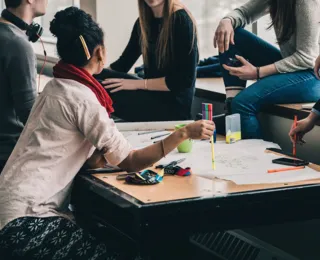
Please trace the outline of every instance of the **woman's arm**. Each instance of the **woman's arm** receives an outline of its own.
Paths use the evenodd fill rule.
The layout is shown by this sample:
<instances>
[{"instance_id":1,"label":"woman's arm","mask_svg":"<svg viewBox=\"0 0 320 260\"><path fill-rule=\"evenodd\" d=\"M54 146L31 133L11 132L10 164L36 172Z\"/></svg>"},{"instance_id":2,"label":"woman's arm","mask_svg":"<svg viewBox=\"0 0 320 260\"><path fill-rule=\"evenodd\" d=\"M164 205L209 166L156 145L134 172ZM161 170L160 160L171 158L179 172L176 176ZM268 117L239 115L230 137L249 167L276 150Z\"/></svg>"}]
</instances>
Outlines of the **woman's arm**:
<instances>
[{"instance_id":1,"label":"woman's arm","mask_svg":"<svg viewBox=\"0 0 320 260\"><path fill-rule=\"evenodd\" d=\"M160 91L170 91L169 87L168 89L164 76L163 78L149 79L141 80L119 79L115 78L111 79L107 79L102 82L102 86L103 84L105 89L111 89L110 93L113 93L124 90L137 90Z\"/></svg>"},{"instance_id":2,"label":"woman's arm","mask_svg":"<svg viewBox=\"0 0 320 260\"><path fill-rule=\"evenodd\" d=\"M209 139L211 136L215 127L213 121L197 121L181 129L176 131L168 137L162 142L157 143L140 150L132 151L126 159L119 164L119 167L127 171L138 171L144 169L157 162L164 157L178 146L182 142L188 139Z\"/></svg>"},{"instance_id":3,"label":"woman's arm","mask_svg":"<svg viewBox=\"0 0 320 260\"><path fill-rule=\"evenodd\" d=\"M199 58L197 36L194 30L194 25L192 20L189 16L187 12L176 12L174 27L173 42L173 59L170 64L169 69L165 78L166 85L173 93L178 93L185 89L189 89L193 87L196 79L196 70L198 63Z\"/></svg>"},{"instance_id":4,"label":"woman's arm","mask_svg":"<svg viewBox=\"0 0 320 260\"><path fill-rule=\"evenodd\" d=\"M310 113L308 117L302 120L298 121L296 126L294 125L293 124L289 133L290 138L293 143L297 142L303 144L306 142L303 139L304 135L311 131L319 120L320 118L320 111L313 109L311 113Z\"/></svg>"},{"instance_id":5,"label":"woman's arm","mask_svg":"<svg viewBox=\"0 0 320 260\"><path fill-rule=\"evenodd\" d=\"M278 72L275 65L273 64L272 64L258 68L254 66L249 62L247 60L240 56L236 55L236 58L244 65L240 67L231 67L227 65L223 64L222 66L228 71L229 71L230 75L236 76L243 80L253 80L260 79L266 77L270 75L277 74Z\"/></svg>"},{"instance_id":6,"label":"woman's arm","mask_svg":"<svg viewBox=\"0 0 320 260\"><path fill-rule=\"evenodd\" d=\"M259 19L263 16L267 14L268 14L269 8L269 0L251 0L245 4L238 8L237 8L230 13L226 16L223 18L229 18L232 22L233 28L235 29L239 27L244 27L249 24L251 24Z\"/></svg>"},{"instance_id":7,"label":"woman's arm","mask_svg":"<svg viewBox=\"0 0 320 260\"><path fill-rule=\"evenodd\" d=\"M268 0L252 0L240 7L234 10L221 20L215 32L214 38L213 40L215 48L219 47L219 52L222 53L229 50L230 44L235 44L234 39L234 29L240 27L244 27L244 26L252 23L268 13Z\"/></svg>"},{"instance_id":8,"label":"woman's arm","mask_svg":"<svg viewBox=\"0 0 320 260\"><path fill-rule=\"evenodd\" d=\"M272 64L260 68L260 78L279 73L286 73L299 71L313 68L315 60L319 52L319 25L320 20L319 16L320 6L319 0L313 0L307 1L301 0L297 0L297 11L296 18L297 22L296 41L296 51L290 56ZM230 73L232 75L238 76L239 78L251 80L252 79L257 79L257 68L242 58L240 59L244 66L239 68L233 68L223 65Z\"/></svg>"},{"instance_id":9,"label":"woman's arm","mask_svg":"<svg viewBox=\"0 0 320 260\"><path fill-rule=\"evenodd\" d=\"M109 117L105 109L100 104L92 103L88 101L84 101L83 103L79 104L76 113L76 126L86 138L89 141L101 152L97 152L89 159L90 167L103 167L105 162L103 157L112 165L116 165L127 171L136 171L141 170L155 163L175 148L182 142L187 139L208 139L212 136L214 128L214 123L211 121L197 121L173 133L162 142L157 143L140 150L133 151L131 146L122 134L118 130L114 122Z\"/></svg>"},{"instance_id":10,"label":"woman's arm","mask_svg":"<svg viewBox=\"0 0 320 260\"><path fill-rule=\"evenodd\" d=\"M134 25L131 35L130 39L124 51L117 61L116 61L110 65L110 69L116 71L127 73L132 67L141 55L140 41L139 32L139 18Z\"/></svg>"},{"instance_id":11,"label":"woman's arm","mask_svg":"<svg viewBox=\"0 0 320 260\"><path fill-rule=\"evenodd\" d=\"M112 89L111 93L117 92L123 90L139 90L137 89L152 91L166 91L179 92L183 89L190 88L192 87L196 77L196 70L198 59L197 39L194 33L192 21L186 12L178 12L175 14L174 37L173 41L174 43L174 54L166 76L161 78L142 80L111 79L107 79L102 82L106 89Z\"/></svg>"}]
</instances>

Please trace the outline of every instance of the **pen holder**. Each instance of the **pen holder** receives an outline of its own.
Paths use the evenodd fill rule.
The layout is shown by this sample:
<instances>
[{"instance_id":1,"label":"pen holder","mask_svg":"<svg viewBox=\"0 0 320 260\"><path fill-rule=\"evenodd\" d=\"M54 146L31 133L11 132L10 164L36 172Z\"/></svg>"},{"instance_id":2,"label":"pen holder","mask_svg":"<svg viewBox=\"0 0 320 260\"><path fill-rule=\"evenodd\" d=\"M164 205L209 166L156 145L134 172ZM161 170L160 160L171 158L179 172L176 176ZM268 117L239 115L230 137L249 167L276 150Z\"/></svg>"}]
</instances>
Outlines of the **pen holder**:
<instances>
[{"instance_id":1,"label":"pen holder","mask_svg":"<svg viewBox=\"0 0 320 260\"><path fill-rule=\"evenodd\" d=\"M232 115L226 116L226 143L231 144L241 140L241 123L240 114L234 114Z\"/></svg>"},{"instance_id":2,"label":"pen holder","mask_svg":"<svg viewBox=\"0 0 320 260\"><path fill-rule=\"evenodd\" d=\"M187 140L186 140L180 144L177 148L180 154L181 153L187 153L191 152L193 144L193 140L189 139ZM175 130L178 130L186 126L185 124L180 124L175 126Z\"/></svg>"}]
</instances>

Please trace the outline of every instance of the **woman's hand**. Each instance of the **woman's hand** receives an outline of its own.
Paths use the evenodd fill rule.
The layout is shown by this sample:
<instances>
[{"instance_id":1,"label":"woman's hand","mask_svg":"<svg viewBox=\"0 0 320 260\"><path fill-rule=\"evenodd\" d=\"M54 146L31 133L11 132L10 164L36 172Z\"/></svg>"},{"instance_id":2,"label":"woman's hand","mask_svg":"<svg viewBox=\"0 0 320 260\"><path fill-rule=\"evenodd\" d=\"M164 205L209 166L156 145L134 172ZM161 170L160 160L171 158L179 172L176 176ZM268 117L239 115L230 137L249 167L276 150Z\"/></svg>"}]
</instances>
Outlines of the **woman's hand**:
<instances>
[{"instance_id":1,"label":"woman's hand","mask_svg":"<svg viewBox=\"0 0 320 260\"><path fill-rule=\"evenodd\" d=\"M102 82L102 84L105 89L113 89L109 92L112 93L113 93L124 90L129 90L133 91L134 90L143 89L144 87L144 82L143 80L139 80L121 79L107 79Z\"/></svg>"},{"instance_id":2,"label":"woman's hand","mask_svg":"<svg viewBox=\"0 0 320 260\"><path fill-rule=\"evenodd\" d=\"M230 43L234 45L234 31L231 20L227 18L222 20L221 20L216 30L214 38L214 47L216 48L218 47L220 53L224 53L224 52L229 50Z\"/></svg>"},{"instance_id":3,"label":"woman's hand","mask_svg":"<svg viewBox=\"0 0 320 260\"><path fill-rule=\"evenodd\" d=\"M244 65L240 67L231 67L224 64L223 65L224 68L228 71L229 71L230 75L236 76L243 80L252 80L257 79L257 68L245 59L243 57L236 55L236 58Z\"/></svg>"},{"instance_id":4,"label":"woman's hand","mask_svg":"<svg viewBox=\"0 0 320 260\"><path fill-rule=\"evenodd\" d=\"M319 72L320 68L320 56L319 56L316 61L315 65L314 72L317 78L320 80L320 75L319 74L320 70Z\"/></svg>"},{"instance_id":5,"label":"woman's hand","mask_svg":"<svg viewBox=\"0 0 320 260\"><path fill-rule=\"evenodd\" d=\"M297 142L302 144L306 142L303 139L304 135L309 132L313 129L316 123L316 122L319 118L319 116L312 112L311 112L309 116L306 118L297 122L297 126L295 128L293 124L289 133L290 138L293 143L295 142L295 134L297 137Z\"/></svg>"},{"instance_id":6,"label":"woman's hand","mask_svg":"<svg viewBox=\"0 0 320 260\"><path fill-rule=\"evenodd\" d=\"M214 128L215 130L215 125L213 121L207 120L201 120L187 125L184 130L186 131L186 134L189 139L201 140L202 139L210 139L210 138L213 134Z\"/></svg>"}]
</instances>

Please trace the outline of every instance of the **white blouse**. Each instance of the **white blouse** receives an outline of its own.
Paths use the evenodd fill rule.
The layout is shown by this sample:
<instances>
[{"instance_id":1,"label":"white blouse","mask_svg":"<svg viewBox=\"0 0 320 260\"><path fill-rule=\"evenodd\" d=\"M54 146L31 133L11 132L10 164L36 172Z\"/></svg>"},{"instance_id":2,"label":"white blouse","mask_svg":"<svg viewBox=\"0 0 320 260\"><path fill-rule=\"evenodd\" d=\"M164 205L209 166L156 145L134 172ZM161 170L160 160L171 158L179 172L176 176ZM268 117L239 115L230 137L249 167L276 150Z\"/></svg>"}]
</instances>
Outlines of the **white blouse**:
<instances>
[{"instance_id":1,"label":"white blouse","mask_svg":"<svg viewBox=\"0 0 320 260\"><path fill-rule=\"evenodd\" d=\"M106 160L113 165L117 165L127 157L132 149L130 145L121 133L117 130L114 121L110 119L105 108L101 106L93 92L87 87L73 80L53 79L46 86L43 92L36 100L27 123L7 163L0 176L0 229L14 219L26 216L45 217L61 215L67 213L72 183L79 170L85 162L92 154L96 148L100 150L107 147Z\"/></svg>"}]
</instances>

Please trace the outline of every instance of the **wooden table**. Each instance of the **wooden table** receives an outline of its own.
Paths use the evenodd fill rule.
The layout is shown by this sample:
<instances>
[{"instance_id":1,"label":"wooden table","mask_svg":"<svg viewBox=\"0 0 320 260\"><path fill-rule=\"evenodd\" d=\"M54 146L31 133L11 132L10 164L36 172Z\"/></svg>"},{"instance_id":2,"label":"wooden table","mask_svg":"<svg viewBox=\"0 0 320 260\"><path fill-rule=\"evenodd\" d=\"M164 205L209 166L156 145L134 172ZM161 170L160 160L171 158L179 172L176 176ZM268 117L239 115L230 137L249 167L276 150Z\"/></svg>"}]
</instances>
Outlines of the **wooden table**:
<instances>
[{"instance_id":1,"label":"wooden table","mask_svg":"<svg viewBox=\"0 0 320 260\"><path fill-rule=\"evenodd\" d=\"M162 183L152 186L132 186L116 180L116 174L101 175L77 176L73 197L73 201L78 216L87 223L95 223L107 227L106 231L115 230L146 255L152 255L155 251L160 260L172 255L176 252L180 252L178 256L181 257L181 252L185 253L184 258L178 259L189 259L190 255L186 248L189 236L196 232L207 232L217 230L224 230L237 229L259 225L263 225L310 219L319 217L320 202L318 196L320 192L320 179L287 184L286 183L267 185L237 185L229 181L217 180L210 180L194 175L187 177L167 176ZM314 169L320 171L320 166L313 165ZM160 256L160 251L165 255Z\"/></svg>"}]
</instances>

